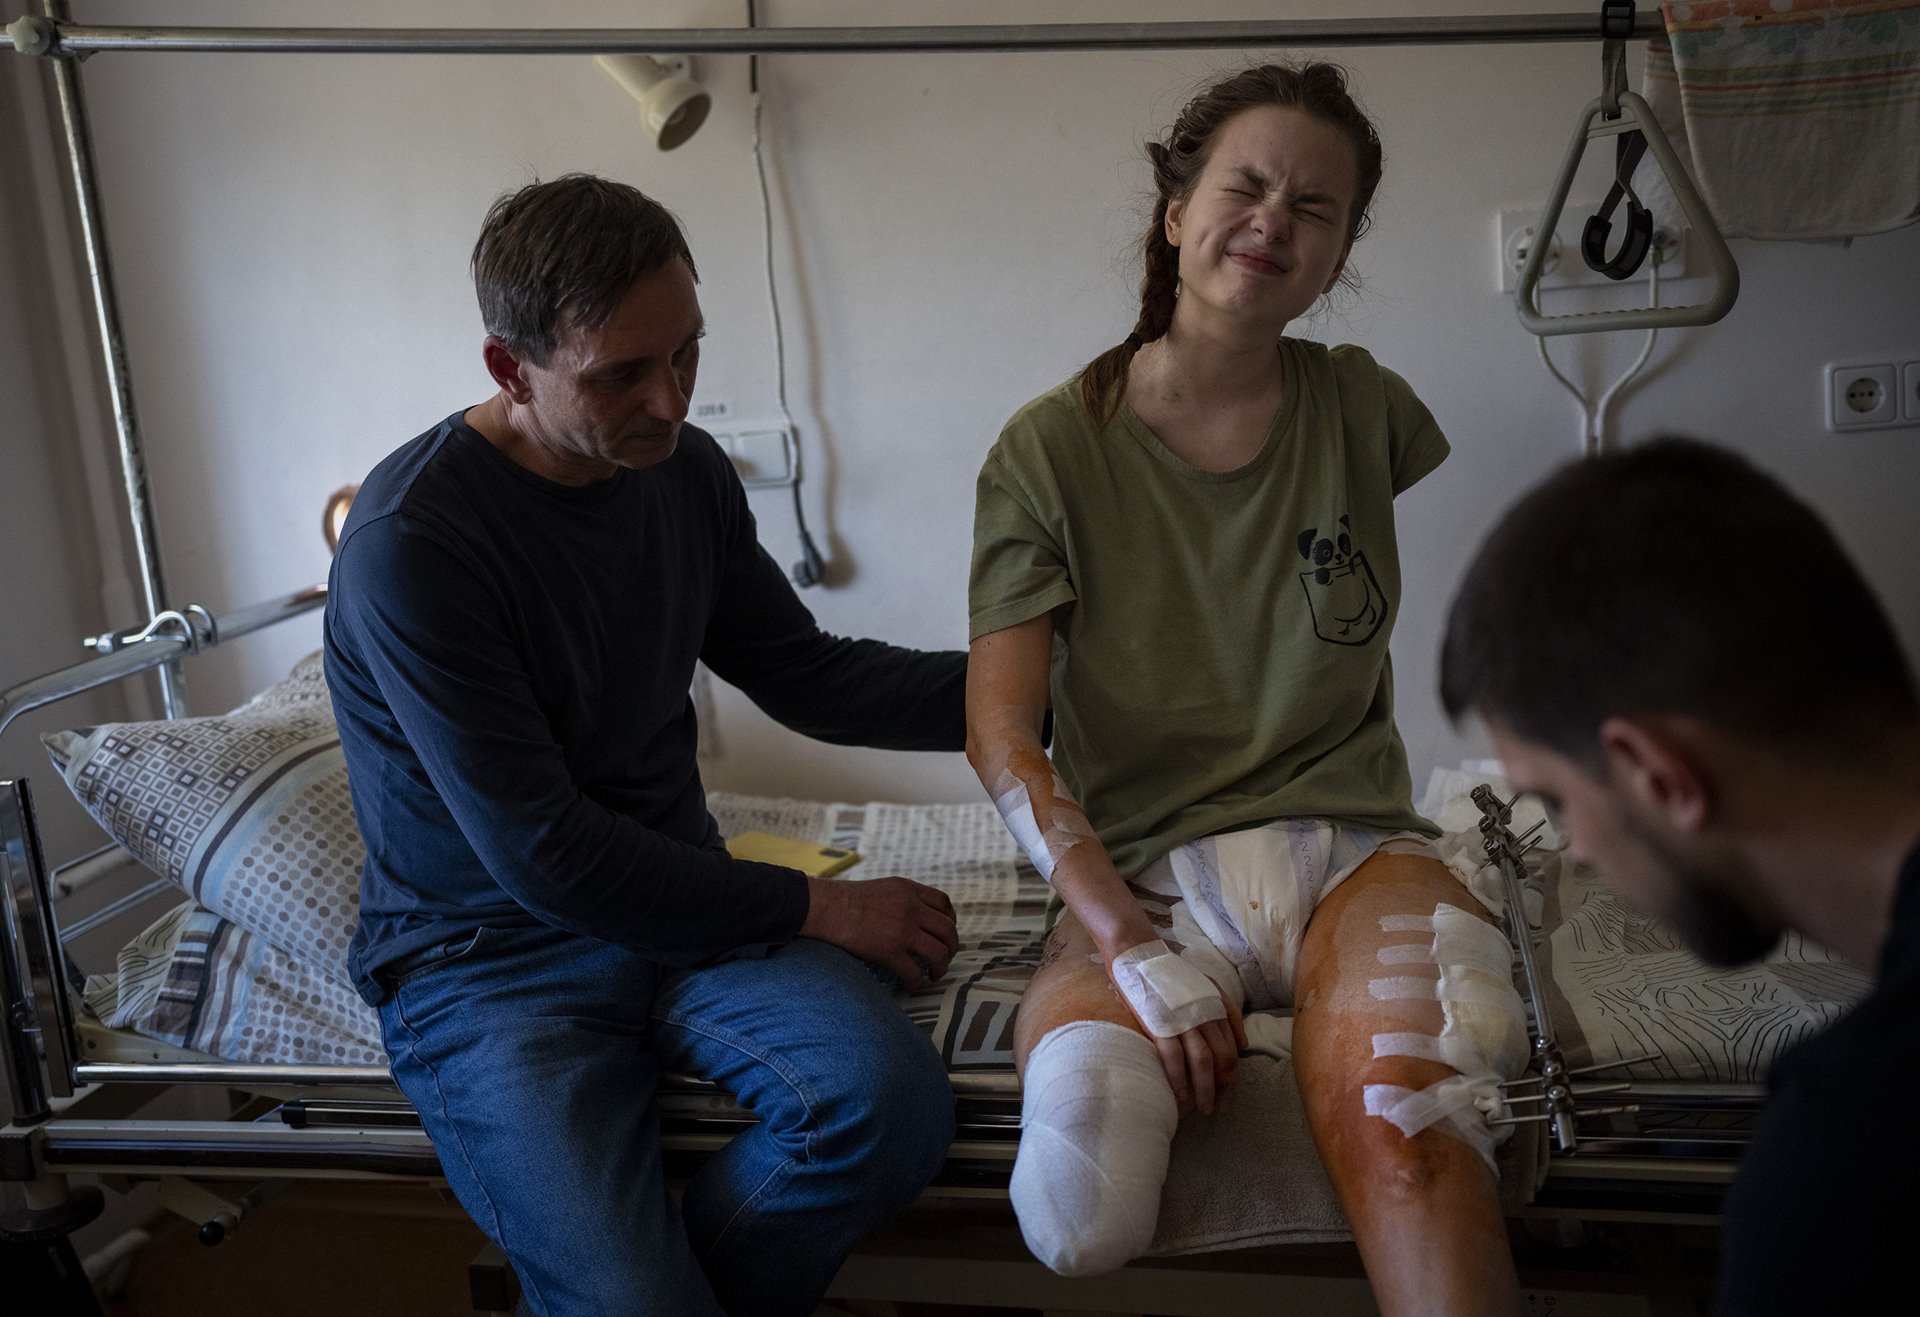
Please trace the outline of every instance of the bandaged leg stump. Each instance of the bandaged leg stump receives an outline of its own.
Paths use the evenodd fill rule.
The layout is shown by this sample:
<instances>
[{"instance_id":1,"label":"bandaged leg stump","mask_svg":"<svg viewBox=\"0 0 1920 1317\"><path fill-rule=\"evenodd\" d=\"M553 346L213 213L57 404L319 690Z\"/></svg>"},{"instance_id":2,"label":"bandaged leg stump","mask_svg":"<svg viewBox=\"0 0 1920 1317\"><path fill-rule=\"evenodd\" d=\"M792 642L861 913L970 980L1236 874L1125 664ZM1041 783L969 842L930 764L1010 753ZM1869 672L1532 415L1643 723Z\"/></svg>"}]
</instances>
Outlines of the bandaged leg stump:
<instances>
[{"instance_id":1,"label":"bandaged leg stump","mask_svg":"<svg viewBox=\"0 0 1920 1317\"><path fill-rule=\"evenodd\" d=\"M1109 1271L1146 1252L1154 1240L1171 1145L1179 1119L1175 1100L1154 1046L1135 1030L1111 1022L1082 1020L1066 1024L1046 1034L1030 1054L1025 1073L1021 1140L1009 1191L1023 1237L1036 1258L1061 1275L1088 1275Z\"/></svg>"}]
</instances>

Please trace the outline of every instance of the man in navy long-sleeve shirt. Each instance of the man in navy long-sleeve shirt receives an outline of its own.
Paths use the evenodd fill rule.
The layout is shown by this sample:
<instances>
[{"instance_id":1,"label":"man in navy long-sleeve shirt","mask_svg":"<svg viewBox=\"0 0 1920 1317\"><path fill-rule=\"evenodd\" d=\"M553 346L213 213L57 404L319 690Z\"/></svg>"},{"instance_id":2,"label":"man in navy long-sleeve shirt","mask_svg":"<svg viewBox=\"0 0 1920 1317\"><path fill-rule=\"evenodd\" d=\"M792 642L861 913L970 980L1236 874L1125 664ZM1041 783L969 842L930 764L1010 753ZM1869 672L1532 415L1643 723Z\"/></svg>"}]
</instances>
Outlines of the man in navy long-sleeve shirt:
<instances>
[{"instance_id":1,"label":"man in navy long-sleeve shirt","mask_svg":"<svg viewBox=\"0 0 1920 1317\"><path fill-rule=\"evenodd\" d=\"M885 965L905 982L942 973L957 943L945 895L900 877L844 884L728 857L704 802L689 686L699 659L788 726L825 740L901 749L962 749L964 659L826 635L761 548L739 479L710 437L684 424L703 332L692 257L670 213L624 184L573 175L502 198L489 213L472 261L487 332L483 358L500 391L400 448L374 469L355 501L333 566L325 658L368 857L351 966L361 993L378 1008L396 1080L418 1110L460 1201L513 1260L532 1308L555 1313L807 1312L864 1232L912 1198L941 1164L952 1128L951 1096L939 1059L860 961ZM676 1208L661 1177L653 1088L665 1068L713 1078L762 1118L696 1174Z\"/></svg>"}]
</instances>

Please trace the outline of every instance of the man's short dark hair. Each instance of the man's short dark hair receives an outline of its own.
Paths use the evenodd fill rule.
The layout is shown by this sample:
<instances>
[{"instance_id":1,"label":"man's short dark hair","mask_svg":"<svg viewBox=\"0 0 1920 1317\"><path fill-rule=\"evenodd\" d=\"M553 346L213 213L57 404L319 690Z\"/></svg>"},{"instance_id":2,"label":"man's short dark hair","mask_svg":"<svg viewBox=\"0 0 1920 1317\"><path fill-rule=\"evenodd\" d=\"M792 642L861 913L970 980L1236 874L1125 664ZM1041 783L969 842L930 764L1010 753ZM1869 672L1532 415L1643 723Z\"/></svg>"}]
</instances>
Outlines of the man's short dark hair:
<instances>
[{"instance_id":1,"label":"man's short dark hair","mask_svg":"<svg viewBox=\"0 0 1920 1317\"><path fill-rule=\"evenodd\" d=\"M1625 451L1575 463L1552 476L1508 511L1481 547L1452 606L1442 652L1440 694L1450 718L1477 711L1522 737L1592 767L1600 761L1598 728L1607 717L1677 715L1824 759L1874 747L1887 733L1920 723L1913 676L1887 617L1866 583L1818 514L1745 459L1698 441L1665 437Z\"/></svg>"},{"instance_id":2,"label":"man's short dark hair","mask_svg":"<svg viewBox=\"0 0 1920 1317\"><path fill-rule=\"evenodd\" d=\"M671 212L633 187L587 174L573 173L499 197L488 212L470 262L485 328L516 355L543 366L564 333L577 326L594 327L604 322L638 279L680 258L697 280L697 271L679 223Z\"/></svg>"}]
</instances>

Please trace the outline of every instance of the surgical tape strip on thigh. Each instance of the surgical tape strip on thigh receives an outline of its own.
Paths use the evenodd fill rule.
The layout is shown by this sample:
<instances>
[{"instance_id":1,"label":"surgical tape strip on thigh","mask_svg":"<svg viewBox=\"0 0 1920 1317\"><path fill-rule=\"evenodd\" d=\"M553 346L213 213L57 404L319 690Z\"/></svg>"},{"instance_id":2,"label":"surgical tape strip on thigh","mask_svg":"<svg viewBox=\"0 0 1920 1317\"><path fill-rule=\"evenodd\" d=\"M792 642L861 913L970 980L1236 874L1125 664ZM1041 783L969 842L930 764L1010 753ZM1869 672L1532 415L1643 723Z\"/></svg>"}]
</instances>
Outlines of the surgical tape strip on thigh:
<instances>
[{"instance_id":1,"label":"surgical tape strip on thigh","mask_svg":"<svg viewBox=\"0 0 1920 1317\"><path fill-rule=\"evenodd\" d=\"M1203 972L1191 965L1163 941L1156 940L1133 947L1113 959L1110 967L1115 984L1148 1031L1158 1038L1173 1037L1213 1020L1226 1018L1226 1008L1218 989Z\"/></svg>"},{"instance_id":2,"label":"surgical tape strip on thigh","mask_svg":"<svg viewBox=\"0 0 1920 1317\"><path fill-rule=\"evenodd\" d=\"M1430 944L1414 943L1382 947L1378 953L1378 959L1383 964L1406 964L1417 963L1430 964L1434 963Z\"/></svg>"},{"instance_id":3,"label":"surgical tape strip on thigh","mask_svg":"<svg viewBox=\"0 0 1920 1317\"><path fill-rule=\"evenodd\" d=\"M1479 918L1443 902L1432 917L1397 915L1380 920L1385 932L1432 932L1430 945L1402 944L1381 948L1377 956L1385 964L1435 963L1441 972L1434 982L1405 976L1372 980L1368 988L1376 1000L1431 999L1442 1004L1445 1023L1439 1037L1406 1033L1383 1033L1374 1037L1374 1056L1405 1055L1438 1061L1470 1076L1510 1077L1523 1067L1528 1053L1524 1006L1511 981L1511 951L1503 935Z\"/></svg>"},{"instance_id":4,"label":"surgical tape strip on thigh","mask_svg":"<svg viewBox=\"0 0 1920 1317\"><path fill-rule=\"evenodd\" d=\"M1435 1124L1472 1144L1492 1166L1493 1135L1479 1115L1497 1103L1497 1082L1520 1072L1528 1053L1524 1006L1511 981L1511 951L1503 934L1475 916L1443 902L1432 916L1393 915L1380 920L1383 932L1430 932L1430 944L1400 944L1379 949L1378 958L1384 965L1434 963L1440 971L1436 981L1401 976L1370 981L1369 989L1376 1000L1431 999L1441 1003L1445 1021L1440 1035L1411 1032L1382 1032L1372 1037L1374 1059L1402 1056L1444 1064L1458 1073L1418 1091L1387 1084L1365 1086L1366 1113L1387 1119L1409 1137Z\"/></svg>"},{"instance_id":5,"label":"surgical tape strip on thigh","mask_svg":"<svg viewBox=\"0 0 1920 1317\"><path fill-rule=\"evenodd\" d=\"M1498 1102L1497 1088L1491 1080L1453 1076L1417 1091L1393 1084L1365 1085L1363 1092L1366 1114L1386 1119L1410 1139L1429 1128L1437 1128L1467 1142L1497 1174L1493 1151L1495 1137L1485 1121L1483 1113Z\"/></svg>"},{"instance_id":6,"label":"surgical tape strip on thigh","mask_svg":"<svg viewBox=\"0 0 1920 1317\"><path fill-rule=\"evenodd\" d=\"M995 784L992 801L1006 825L1043 879L1050 881L1057 863L1073 846L1096 837L1082 810L1071 798L1064 783L1056 772L1052 779L1055 804L1049 826L1043 831L1037 821L1026 786L1010 772L1004 770Z\"/></svg>"}]
</instances>

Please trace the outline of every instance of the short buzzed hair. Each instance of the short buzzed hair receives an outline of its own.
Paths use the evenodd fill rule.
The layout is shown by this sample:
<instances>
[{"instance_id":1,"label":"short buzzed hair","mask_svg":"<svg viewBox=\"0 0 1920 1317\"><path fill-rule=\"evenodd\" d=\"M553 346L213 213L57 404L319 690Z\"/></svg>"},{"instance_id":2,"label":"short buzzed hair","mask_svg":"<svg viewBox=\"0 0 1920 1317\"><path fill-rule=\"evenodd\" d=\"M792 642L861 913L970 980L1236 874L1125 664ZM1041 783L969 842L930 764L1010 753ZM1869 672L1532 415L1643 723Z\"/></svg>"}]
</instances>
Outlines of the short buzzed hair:
<instances>
[{"instance_id":1,"label":"short buzzed hair","mask_svg":"<svg viewBox=\"0 0 1920 1317\"><path fill-rule=\"evenodd\" d=\"M537 182L496 200L487 214L470 262L485 328L517 356L543 366L563 335L575 327L603 324L638 279L680 258L697 281L697 271L680 225L669 210L631 186L584 173L570 173L547 182Z\"/></svg>"},{"instance_id":2,"label":"short buzzed hair","mask_svg":"<svg viewBox=\"0 0 1920 1317\"><path fill-rule=\"evenodd\" d=\"M1475 712L1591 768L1600 762L1598 727L1608 717L1678 715L1826 760L1883 743L1888 733L1920 725L1914 678L1885 612L1829 529L1812 509L1742 457L1695 440L1664 438L1562 468L1508 511L1482 545L1452 606L1442 650L1440 694L1451 719Z\"/></svg>"}]
</instances>

